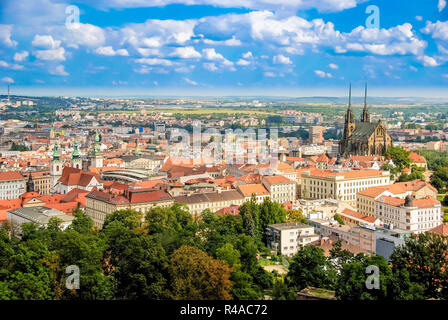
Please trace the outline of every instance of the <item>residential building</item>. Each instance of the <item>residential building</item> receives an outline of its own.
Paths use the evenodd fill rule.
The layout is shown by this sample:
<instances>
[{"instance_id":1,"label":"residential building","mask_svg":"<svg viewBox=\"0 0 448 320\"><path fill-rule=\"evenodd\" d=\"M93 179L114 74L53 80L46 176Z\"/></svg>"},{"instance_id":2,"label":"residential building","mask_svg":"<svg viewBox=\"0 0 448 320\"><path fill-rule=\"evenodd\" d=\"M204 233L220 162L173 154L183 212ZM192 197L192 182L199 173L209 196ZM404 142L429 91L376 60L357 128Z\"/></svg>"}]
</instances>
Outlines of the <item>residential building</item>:
<instances>
[{"instance_id":1,"label":"residential building","mask_svg":"<svg viewBox=\"0 0 448 320\"><path fill-rule=\"evenodd\" d=\"M123 194L96 190L96 188L86 196L86 207L85 211L87 216L91 217L95 226L101 228L103 225L107 215L119 210L127 209L131 209L145 213L149 210L156 207L170 207L173 203L173 199L169 194L162 190L150 190L146 189L126 190Z\"/></svg>"},{"instance_id":2,"label":"residential building","mask_svg":"<svg viewBox=\"0 0 448 320\"><path fill-rule=\"evenodd\" d=\"M236 190L232 190L228 191L220 191L212 193L208 193L194 194L183 196L173 197L174 203L185 204L188 208L190 213L195 216L196 215L200 215L204 210L208 209L215 212L232 205L242 205L245 201L245 197L241 193Z\"/></svg>"},{"instance_id":3,"label":"residential building","mask_svg":"<svg viewBox=\"0 0 448 320\"><path fill-rule=\"evenodd\" d=\"M277 202L281 204L288 202L294 203L296 199L296 182L287 178L283 176L264 176L262 179L262 183L269 192L270 194L271 200Z\"/></svg>"},{"instance_id":4,"label":"residential building","mask_svg":"<svg viewBox=\"0 0 448 320\"><path fill-rule=\"evenodd\" d=\"M309 130L309 143L312 144L316 144L318 145L323 143L323 127L321 126L311 126Z\"/></svg>"},{"instance_id":5,"label":"residential building","mask_svg":"<svg viewBox=\"0 0 448 320\"><path fill-rule=\"evenodd\" d=\"M344 201L352 206L356 206L356 197L357 193L371 187L386 185L390 184L390 173L386 171L368 169L362 170L328 170L311 169L311 170L302 172L301 186L302 198L309 199L324 199L329 198Z\"/></svg>"},{"instance_id":6,"label":"residential building","mask_svg":"<svg viewBox=\"0 0 448 320\"><path fill-rule=\"evenodd\" d=\"M25 191L25 180L23 176L19 172L13 171L9 171L5 172L0 172L0 200L6 200L19 198Z\"/></svg>"},{"instance_id":7,"label":"residential building","mask_svg":"<svg viewBox=\"0 0 448 320\"><path fill-rule=\"evenodd\" d=\"M319 235L314 233L314 227L303 223L283 223L279 224L268 225L266 232L267 238L267 246L275 251L279 254L287 256L294 256L300 248L319 240Z\"/></svg>"},{"instance_id":8,"label":"residential building","mask_svg":"<svg viewBox=\"0 0 448 320\"><path fill-rule=\"evenodd\" d=\"M249 184L245 185L238 185L237 189L244 197L244 201L247 201L251 200L252 196L255 196L256 200L258 204L263 203L264 199L270 197L270 194L263 184Z\"/></svg>"},{"instance_id":9,"label":"residential building","mask_svg":"<svg viewBox=\"0 0 448 320\"><path fill-rule=\"evenodd\" d=\"M395 228L412 232L417 234L428 231L442 224L442 214L440 202L434 198L430 197L419 199L414 199L409 194L405 199L397 198L399 197L382 196L375 201L376 205L375 216L381 220L392 229Z\"/></svg>"},{"instance_id":10,"label":"residential building","mask_svg":"<svg viewBox=\"0 0 448 320\"><path fill-rule=\"evenodd\" d=\"M402 198L403 200L408 195L412 196L412 198L417 199L424 198L428 196L435 198L437 198L438 190L424 180L413 180L415 181L402 182L384 186L370 187L357 193L357 211L362 214L374 217L375 213L375 201L380 197L384 195Z\"/></svg>"}]
</instances>

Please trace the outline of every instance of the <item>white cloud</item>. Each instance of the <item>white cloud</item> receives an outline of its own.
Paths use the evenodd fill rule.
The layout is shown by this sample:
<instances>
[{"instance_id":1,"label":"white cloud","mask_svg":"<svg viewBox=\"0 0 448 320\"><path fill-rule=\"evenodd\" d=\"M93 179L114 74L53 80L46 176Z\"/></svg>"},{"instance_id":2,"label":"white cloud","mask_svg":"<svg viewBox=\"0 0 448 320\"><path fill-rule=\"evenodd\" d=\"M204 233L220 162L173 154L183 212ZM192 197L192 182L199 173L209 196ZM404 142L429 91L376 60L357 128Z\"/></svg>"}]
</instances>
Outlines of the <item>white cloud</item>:
<instances>
[{"instance_id":1,"label":"white cloud","mask_svg":"<svg viewBox=\"0 0 448 320\"><path fill-rule=\"evenodd\" d=\"M64 34L60 37L64 39L64 43L69 47L78 48L78 46L85 46L91 48L96 48L104 45L106 39L106 35L104 30L94 25L89 24L77 23L75 28L62 28ZM58 31L62 29L57 29Z\"/></svg>"},{"instance_id":2,"label":"white cloud","mask_svg":"<svg viewBox=\"0 0 448 320\"><path fill-rule=\"evenodd\" d=\"M220 41L216 41L208 39L204 39L203 41L205 44L212 45L221 46L219 45L226 46L241 46L242 44L243 43L234 36L231 37L233 38L226 40Z\"/></svg>"},{"instance_id":3,"label":"white cloud","mask_svg":"<svg viewBox=\"0 0 448 320\"><path fill-rule=\"evenodd\" d=\"M251 53L250 51L245 53L241 56L245 59L249 59L254 57L253 56L252 52Z\"/></svg>"},{"instance_id":4,"label":"white cloud","mask_svg":"<svg viewBox=\"0 0 448 320\"><path fill-rule=\"evenodd\" d=\"M246 66L251 64L251 62L243 59L239 59L236 63L237 65L242 66Z\"/></svg>"},{"instance_id":5,"label":"white cloud","mask_svg":"<svg viewBox=\"0 0 448 320\"><path fill-rule=\"evenodd\" d=\"M335 64L331 63L329 65L330 68L336 70L334 69L339 69L339 66Z\"/></svg>"},{"instance_id":6,"label":"white cloud","mask_svg":"<svg viewBox=\"0 0 448 320\"><path fill-rule=\"evenodd\" d=\"M34 40L33 38L32 45L35 47L37 47L42 50L37 50L33 52L37 59L51 61L53 60L58 61L65 61L65 49L62 47L60 47L61 41L59 40L54 40L51 35L45 35L43 36L39 35L35 35Z\"/></svg>"},{"instance_id":7,"label":"white cloud","mask_svg":"<svg viewBox=\"0 0 448 320\"><path fill-rule=\"evenodd\" d=\"M69 73L65 71L65 67L63 65L59 65L52 69L48 72L53 75L68 76L69 74Z\"/></svg>"},{"instance_id":8,"label":"white cloud","mask_svg":"<svg viewBox=\"0 0 448 320\"><path fill-rule=\"evenodd\" d=\"M439 0L438 3L438 9L440 13L446 6L446 0Z\"/></svg>"},{"instance_id":9,"label":"white cloud","mask_svg":"<svg viewBox=\"0 0 448 320\"><path fill-rule=\"evenodd\" d=\"M121 45L127 43L137 48L143 48L147 47L154 48L159 48L165 45L170 44L184 45L186 42L190 41L195 34L194 29L197 23L197 20L164 20L150 19L143 23L134 23L126 25L125 27L118 30L108 29L110 37L116 40Z\"/></svg>"},{"instance_id":10,"label":"white cloud","mask_svg":"<svg viewBox=\"0 0 448 320\"><path fill-rule=\"evenodd\" d=\"M17 41L15 41L11 39L12 29L12 25L8 25L0 24L0 45L3 45L7 47L14 47L17 45Z\"/></svg>"},{"instance_id":11,"label":"white cloud","mask_svg":"<svg viewBox=\"0 0 448 320\"><path fill-rule=\"evenodd\" d=\"M227 67L231 71L237 71L234 67L234 63L228 60L222 55L221 54L216 52L214 48L208 48L202 50L203 58L206 60L219 62L221 65Z\"/></svg>"},{"instance_id":12,"label":"white cloud","mask_svg":"<svg viewBox=\"0 0 448 320\"><path fill-rule=\"evenodd\" d=\"M434 67L439 66L439 64L436 60L435 58L428 56L424 55L424 56L417 58L422 61L424 66Z\"/></svg>"},{"instance_id":13,"label":"white cloud","mask_svg":"<svg viewBox=\"0 0 448 320\"><path fill-rule=\"evenodd\" d=\"M280 54L273 57L273 63L278 64L292 64L292 62L290 58L285 56L281 54Z\"/></svg>"},{"instance_id":14,"label":"white cloud","mask_svg":"<svg viewBox=\"0 0 448 320\"><path fill-rule=\"evenodd\" d=\"M15 82L14 81L11 77L4 77L0 80L3 82L11 84Z\"/></svg>"},{"instance_id":15,"label":"white cloud","mask_svg":"<svg viewBox=\"0 0 448 320\"><path fill-rule=\"evenodd\" d=\"M52 36L50 35L46 35L40 36L42 35L36 34L32 42L32 45L39 48L44 49L56 49L60 47L61 41L59 40L54 40Z\"/></svg>"},{"instance_id":16,"label":"white cloud","mask_svg":"<svg viewBox=\"0 0 448 320\"><path fill-rule=\"evenodd\" d=\"M265 71L264 76L269 77L275 77L276 76L275 73L271 72L266 72Z\"/></svg>"},{"instance_id":17,"label":"white cloud","mask_svg":"<svg viewBox=\"0 0 448 320\"><path fill-rule=\"evenodd\" d=\"M422 21L423 19L423 17L421 16L417 16L414 18L418 21Z\"/></svg>"},{"instance_id":18,"label":"white cloud","mask_svg":"<svg viewBox=\"0 0 448 320\"><path fill-rule=\"evenodd\" d=\"M113 56L129 56L129 54L127 50L126 49L122 49L114 50L111 46L107 46L105 47L101 47L97 48L95 52L100 55Z\"/></svg>"},{"instance_id":19,"label":"white cloud","mask_svg":"<svg viewBox=\"0 0 448 320\"><path fill-rule=\"evenodd\" d=\"M179 47L174 49L170 56L186 59L201 58L201 54L194 49L194 47L190 46L186 47Z\"/></svg>"},{"instance_id":20,"label":"white cloud","mask_svg":"<svg viewBox=\"0 0 448 320\"><path fill-rule=\"evenodd\" d=\"M203 63L203 66L206 70L214 72L214 71L218 71L218 68L215 63Z\"/></svg>"},{"instance_id":21,"label":"white cloud","mask_svg":"<svg viewBox=\"0 0 448 320\"><path fill-rule=\"evenodd\" d=\"M14 55L14 61L20 62L26 60L29 55L30 54L26 51L22 51L20 52L16 52Z\"/></svg>"},{"instance_id":22,"label":"white cloud","mask_svg":"<svg viewBox=\"0 0 448 320\"><path fill-rule=\"evenodd\" d=\"M141 55L145 57L152 56L156 56L160 55L160 51L159 49L141 48L137 48L137 52Z\"/></svg>"},{"instance_id":23,"label":"white cloud","mask_svg":"<svg viewBox=\"0 0 448 320\"><path fill-rule=\"evenodd\" d=\"M0 67L1 67L14 70L22 70L25 68L21 65L17 64L10 64L2 60L0 60Z\"/></svg>"},{"instance_id":24,"label":"white cloud","mask_svg":"<svg viewBox=\"0 0 448 320\"><path fill-rule=\"evenodd\" d=\"M39 59L42 60L53 61L51 60L60 61L64 61L65 59L65 48L61 47L56 49L42 50L37 50L32 53Z\"/></svg>"},{"instance_id":25,"label":"white cloud","mask_svg":"<svg viewBox=\"0 0 448 320\"><path fill-rule=\"evenodd\" d=\"M142 64L150 65L154 66L157 65L170 66L174 64L169 60L165 59L153 58L142 58L140 59L136 59L135 62Z\"/></svg>"},{"instance_id":26,"label":"white cloud","mask_svg":"<svg viewBox=\"0 0 448 320\"><path fill-rule=\"evenodd\" d=\"M332 74L324 72L324 71L319 70L315 70L314 72L318 77L323 78L331 78L333 77Z\"/></svg>"},{"instance_id":27,"label":"white cloud","mask_svg":"<svg viewBox=\"0 0 448 320\"><path fill-rule=\"evenodd\" d=\"M184 81L187 83L195 86L199 84L198 83L188 78L184 78Z\"/></svg>"},{"instance_id":28,"label":"white cloud","mask_svg":"<svg viewBox=\"0 0 448 320\"><path fill-rule=\"evenodd\" d=\"M415 72L419 71L418 70L416 67L412 66L410 66L409 69Z\"/></svg>"},{"instance_id":29,"label":"white cloud","mask_svg":"<svg viewBox=\"0 0 448 320\"><path fill-rule=\"evenodd\" d=\"M428 21L425 27L426 28L421 29L422 33L429 34L433 37L432 38L441 40L445 41L448 40L448 21L442 22L438 21L435 23Z\"/></svg>"},{"instance_id":30,"label":"white cloud","mask_svg":"<svg viewBox=\"0 0 448 320\"><path fill-rule=\"evenodd\" d=\"M361 0L304 0L278 0L274 1L270 0L99 0L94 2L96 6L102 8L125 8L148 7L165 6L171 4L202 5L209 5L230 8L240 8L240 7L252 9L271 9L277 11L285 10L288 12L294 11L298 9L316 9L321 12L335 12L356 7L357 2L364 2ZM90 4L91 2L87 0L81 0L80 2L84 2Z\"/></svg>"}]
</instances>

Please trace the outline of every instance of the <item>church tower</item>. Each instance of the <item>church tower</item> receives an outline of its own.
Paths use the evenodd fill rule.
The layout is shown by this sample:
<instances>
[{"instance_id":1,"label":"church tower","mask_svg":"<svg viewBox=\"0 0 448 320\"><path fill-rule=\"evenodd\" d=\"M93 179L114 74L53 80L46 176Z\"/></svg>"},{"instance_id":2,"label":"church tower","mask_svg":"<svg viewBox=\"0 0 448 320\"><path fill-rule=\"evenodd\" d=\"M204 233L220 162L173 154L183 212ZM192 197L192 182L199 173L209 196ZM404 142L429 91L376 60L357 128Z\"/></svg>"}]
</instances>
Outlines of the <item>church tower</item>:
<instances>
[{"instance_id":1,"label":"church tower","mask_svg":"<svg viewBox=\"0 0 448 320\"><path fill-rule=\"evenodd\" d=\"M78 146L79 146L76 140L75 139L74 146L74 150L72 154L71 167L74 168L78 169L82 169L82 160L79 153Z\"/></svg>"},{"instance_id":2,"label":"church tower","mask_svg":"<svg viewBox=\"0 0 448 320\"><path fill-rule=\"evenodd\" d=\"M365 95L364 108L361 117L361 122L371 123L370 122L370 117L367 105L367 82L365 85Z\"/></svg>"},{"instance_id":3,"label":"church tower","mask_svg":"<svg viewBox=\"0 0 448 320\"><path fill-rule=\"evenodd\" d=\"M35 192L35 187L34 182L32 178L32 174L30 171L28 182L27 180L26 187L26 192Z\"/></svg>"},{"instance_id":4,"label":"church tower","mask_svg":"<svg viewBox=\"0 0 448 320\"><path fill-rule=\"evenodd\" d=\"M100 142L101 140L100 135L98 131L96 131L95 142L94 146L93 147L90 152L89 159L90 157L90 168L102 168L103 166L103 155L101 151L101 146Z\"/></svg>"},{"instance_id":5,"label":"church tower","mask_svg":"<svg viewBox=\"0 0 448 320\"><path fill-rule=\"evenodd\" d=\"M351 135L355 129L355 120L353 111L351 105L351 84L350 82L349 93L349 103L347 111L345 118L345 123L344 134L343 138L344 140L351 136Z\"/></svg>"},{"instance_id":6,"label":"church tower","mask_svg":"<svg viewBox=\"0 0 448 320\"><path fill-rule=\"evenodd\" d=\"M62 175L63 165L62 161L60 159L60 155L59 151L58 142L56 141L54 146L53 153L52 157L53 157L50 164L50 175L51 187L50 185L51 194L55 194L56 192L56 188L55 188L58 181Z\"/></svg>"}]
</instances>

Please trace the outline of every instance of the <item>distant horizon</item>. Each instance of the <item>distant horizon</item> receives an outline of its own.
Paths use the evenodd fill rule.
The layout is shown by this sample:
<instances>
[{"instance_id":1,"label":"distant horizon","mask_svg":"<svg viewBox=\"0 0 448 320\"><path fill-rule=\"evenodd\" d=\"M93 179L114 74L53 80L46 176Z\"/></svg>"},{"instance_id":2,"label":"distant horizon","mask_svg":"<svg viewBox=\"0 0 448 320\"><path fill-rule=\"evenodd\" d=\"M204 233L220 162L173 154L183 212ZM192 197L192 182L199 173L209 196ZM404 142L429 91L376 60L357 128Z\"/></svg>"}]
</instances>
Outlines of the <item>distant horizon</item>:
<instances>
[{"instance_id":1,"label":"distant horizon","mask_svg":"<svg viewBox=\"0 0 448 320\"><path fill-rule=\"evenodd\" d=\"M341 99L348 98L348 88L297 88L293 89L273 88L270 90L267 88L217 88L214 90L189 89L181 88L160 88L156 89L152 88L126 87L94 87L80 88L72 87L44 88L34 87L23 87L11 85L10 90L10 96L47 97L73 97L96 98L210 98L273 98L278 99L282 98L293 99L315 99L319 98L326 99ZM403 88L389 88L385 89L376 87L377 88L369 88L368 99L398 99L411 100L415 99L436 100L448 101L448 92L447 88L417 88L413 87ZM364 89L359 86L353 86L352 99L364 98ZM6 85L5 88L0 91L0 95L6 96L7 92Z\"/></svg>"}]
</instances>

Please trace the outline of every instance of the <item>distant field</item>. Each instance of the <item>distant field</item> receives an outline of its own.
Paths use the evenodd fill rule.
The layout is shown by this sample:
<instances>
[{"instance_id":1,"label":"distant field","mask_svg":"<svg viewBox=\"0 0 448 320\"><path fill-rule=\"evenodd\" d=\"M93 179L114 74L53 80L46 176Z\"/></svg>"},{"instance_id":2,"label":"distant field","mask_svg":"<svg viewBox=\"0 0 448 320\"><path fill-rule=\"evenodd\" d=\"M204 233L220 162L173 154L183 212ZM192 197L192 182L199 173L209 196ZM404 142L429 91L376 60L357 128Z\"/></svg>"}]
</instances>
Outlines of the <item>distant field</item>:
<instances>
[{"instance_id":1,"label":"distant field","mask_svg":"<svg viewBox=\"0 0 448 320\"><path fill-rule=\"evenodd\" d=\"M175 108L152 108L150 109L146 109L147 113L155 112L159 112L175 114L187 115L215 115L219 114L224 115L262 115L266 116L271 115L277 115L277 113L264 110L260 110L256 108L251 109L245 108ZM117 113L123 113L128 114L141 113L137 110L100 110L97 112L102 113L110 114Z\"/></svg>"}]
</instances>

